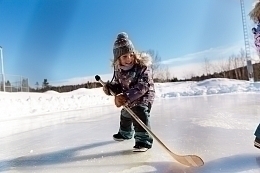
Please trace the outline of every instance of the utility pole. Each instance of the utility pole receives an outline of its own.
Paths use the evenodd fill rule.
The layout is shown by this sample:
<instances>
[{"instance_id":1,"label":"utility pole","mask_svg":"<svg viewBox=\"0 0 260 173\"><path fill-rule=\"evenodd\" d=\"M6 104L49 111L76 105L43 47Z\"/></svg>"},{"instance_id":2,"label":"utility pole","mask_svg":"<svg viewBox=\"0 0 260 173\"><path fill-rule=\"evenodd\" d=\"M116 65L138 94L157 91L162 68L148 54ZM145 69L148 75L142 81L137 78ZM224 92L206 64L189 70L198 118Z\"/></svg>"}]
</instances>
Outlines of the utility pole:
<instances>
[{"instance_id":1,"label":"utility pole","mask_svg":"<svg viewBox=\"0 0 260 173\"><path fill-rule=\"evenodd\" d=\"M3 89L4 93L5 91L5 78L4 71L3 58L3 50L1 46L0 47L0 52L1 66L2 77Z\"/></svg>"},{"instance_id":2,"label":"utility pole","mask_svg":"<svg viewBox=\"0 0 260 173\"><path fill-rule=\"evenodd\" d=\"M245 12L244 0L240 0L241 11L242 17L243 30L244 36L245 52L246 56L247 68L249 81L254 82L254 77L252 61L251 62L250 48L249 39L247 30L247 26Z\"/></svg>"}]
</instances>

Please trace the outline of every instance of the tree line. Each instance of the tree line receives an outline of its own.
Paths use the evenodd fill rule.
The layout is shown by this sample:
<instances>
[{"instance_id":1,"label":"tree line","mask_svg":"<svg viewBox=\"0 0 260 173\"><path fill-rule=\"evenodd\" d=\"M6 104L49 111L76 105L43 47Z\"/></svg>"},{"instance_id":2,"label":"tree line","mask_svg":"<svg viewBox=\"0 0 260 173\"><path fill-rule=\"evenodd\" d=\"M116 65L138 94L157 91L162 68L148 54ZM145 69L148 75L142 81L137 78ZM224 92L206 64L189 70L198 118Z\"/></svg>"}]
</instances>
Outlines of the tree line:
<instances>
[{"instance_id":1,"label":"tree line","mask_svg":"<svg viewBox=\"0 0 260 173\"><path fill-rule=\"evenodd\" d=\"M247 70L245 53L243 49L237 54L232 55L227 59L211 62L209 58L205 58L202 64L203 75L196 75L192 72L183 79L179 79L170 73L169 67L161 65L161 58L159 54L153 50L149 50L147 51L151 56L153 60L152 71L152 76L155 82L171 82L194 81L201 81L206 79L215 78L225 78L243 80L249 80ZM61 93L64 92L69 92L81 88L95 88L102 87L101 83L95 82L91 82L87 81L87 82L83 84L73 85L57 86L53 86L49 83L47 79L44 79L41 87L37 81L36 88L30 88L30 92L44 92L50 90L56 91ZM254 74L253 74L255 81L260 80L260 62L253 64Z\"/></svg>"}]
</instances>

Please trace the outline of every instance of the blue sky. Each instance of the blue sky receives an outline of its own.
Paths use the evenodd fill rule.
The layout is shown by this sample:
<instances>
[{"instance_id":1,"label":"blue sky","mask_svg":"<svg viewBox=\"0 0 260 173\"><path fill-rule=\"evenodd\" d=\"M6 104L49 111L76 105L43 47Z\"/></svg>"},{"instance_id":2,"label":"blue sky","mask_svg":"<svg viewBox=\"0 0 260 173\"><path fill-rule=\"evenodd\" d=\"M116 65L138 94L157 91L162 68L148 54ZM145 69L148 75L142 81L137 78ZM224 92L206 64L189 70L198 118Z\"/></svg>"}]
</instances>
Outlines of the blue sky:
<instances>
[{"instance_id":1,"label":"blue sky","mask_svg":"<svg viewBox=\"0 0 260 173\"><path fill-rule=\"evenodd\" d=\"M28 77L31 84L42 83L45 78L51 81L58 81L72 78L111 73L110 59L113 57L112 48L117 34L122 31L126 31L137 49L141 51L151 49L157 52L165 62L189 55L220 47L224 48L228 48L239 45L243 45L243 35L240 5L239 0L200 0L196 1L184 0L153 0L133 1L127 0L123 1L113 0L24 0L0 0L0 44L3 48L5 74L22 75ZM252 9L253 0L245 0L246 14ZM191 61L176 61L175 66L180 66L186 63L191 63L197 60L193 58ZM248 19L248 27L252 25ZM234 49L234 54L238 51Z\"/></svg>"}]
</instances>

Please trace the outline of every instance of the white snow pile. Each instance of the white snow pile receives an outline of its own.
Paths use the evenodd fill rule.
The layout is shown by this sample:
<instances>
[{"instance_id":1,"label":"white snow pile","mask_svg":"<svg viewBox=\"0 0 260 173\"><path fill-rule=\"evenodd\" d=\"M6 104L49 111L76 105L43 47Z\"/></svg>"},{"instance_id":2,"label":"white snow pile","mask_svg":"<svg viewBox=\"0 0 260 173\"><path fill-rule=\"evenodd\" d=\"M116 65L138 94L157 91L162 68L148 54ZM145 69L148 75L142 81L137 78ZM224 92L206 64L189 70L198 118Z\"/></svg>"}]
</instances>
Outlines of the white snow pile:
<instances>
[{"instance_id":1,"label":"white snow pile","mask_svg":"<svg viewBox=\"0 0 260 173\"><path fill-rule=\"evenodd\" d=\"M113 97L107 96L103 93L102 88L95 88L91 89L81 88L80 89L65 93L59 93L55 91L48 91L44 93L22 92L11 93L7 92L0 92L0 109L1 113L0 120L31 115L36 115L64 111L81 109L85 109L91 107L109 105L113 104ZM200 82L184 82L162 83L155 83L156 95L156 99L154 100L166 99L189 96L203 96L216 94L239 93L249 92L258 93L260 90L260 83L256 82L252 83L248 81L235 80L222 78L216 78L212 79L208 79Z\"/></svg>"}]
</instances>

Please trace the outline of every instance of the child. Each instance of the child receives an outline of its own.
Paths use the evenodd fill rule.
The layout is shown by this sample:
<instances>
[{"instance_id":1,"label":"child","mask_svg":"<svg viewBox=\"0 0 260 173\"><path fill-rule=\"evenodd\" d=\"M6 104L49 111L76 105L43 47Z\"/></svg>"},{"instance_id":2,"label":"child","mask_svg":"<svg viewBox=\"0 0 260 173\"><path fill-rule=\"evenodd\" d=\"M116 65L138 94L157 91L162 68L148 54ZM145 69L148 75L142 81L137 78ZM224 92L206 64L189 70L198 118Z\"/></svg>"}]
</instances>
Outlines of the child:
<instances>
[{"instance_id":1,"label":"child","mask_svg":"<svg viewBox=\"0 0 260 173\"><path fill-rule=\"evenodd\" d=\"M259 124L254 134L256 137L254 142L254 146L260 149L260 124Z\"/></svg>"},{"instance_id":2,"label":"child","mask_svg":"<svg viewBox=\"0 0 260 173\"><path fill-rule=\"evenodd\" d=\"M103 88L103 90L107 95L111 95L110 90L116 93L115 100L115 104L118 108L126 104L131 109L148 128L150 128L150 111L154 100L155 94L154 83L152 77L151 65L152 63L151 57L145 53L138 53L135 49L133 44L128 37L127 33L123 32L118 34L117 38L114 44L113 51L114 57L113 61L114 71L114 76L111 82L106 84ZM134 151L145 151L151 148L153 143L153 138L140 126L125 109L122 108L120 118L120 127L118 133L113 135L114 140L121 141L131 139L134 134L135 142Z\"/></svg>"},{"instance_id":3,"label":"child","mask_svg":"<svg viewBox=\"0 0 260 173\"><path fill-rule=\"evenodd\" d=\"M254 43L256 47L258 54L260 54L260 1L256 1L255 5L254 3L254 8L250 11L249 15L251 20L256 24L257 24L257 28L252 28L252 31L254 35ZM256 137L254 142L254 146L260 149L260 123L254 133L254 134Z\"/></svg>"},{"instance_id":4,"label":"child","mask_svg":"<svg viewBox=\"0 0 260 173\"><path fill-rule=\"evenodd\" d=\"M249 16L252 21L258 26L253 28L252 27L252 31L254 35L254 43L256 47L258 54L260 54L260 1L257 1L254 5L253 9L250 11Z\"/></svg>"}]
</instances>

